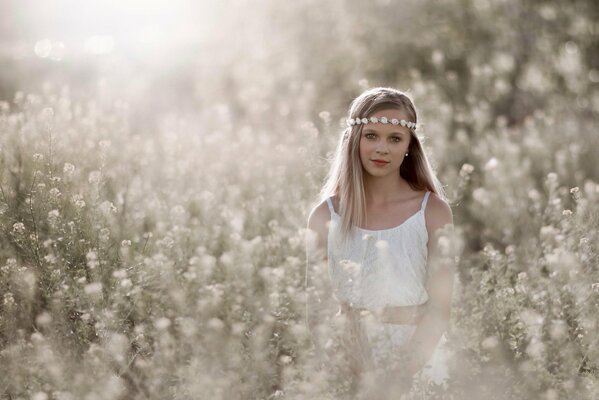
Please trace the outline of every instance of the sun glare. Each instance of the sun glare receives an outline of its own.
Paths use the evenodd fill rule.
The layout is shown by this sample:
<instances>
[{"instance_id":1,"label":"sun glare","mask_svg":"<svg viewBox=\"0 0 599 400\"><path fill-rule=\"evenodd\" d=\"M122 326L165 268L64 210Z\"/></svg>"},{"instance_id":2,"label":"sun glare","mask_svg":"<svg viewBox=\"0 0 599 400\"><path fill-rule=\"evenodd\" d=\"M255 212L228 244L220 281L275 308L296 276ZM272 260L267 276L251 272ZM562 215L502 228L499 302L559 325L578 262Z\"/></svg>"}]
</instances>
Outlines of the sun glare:
<instances>
[{"instance_id":1,"label":"sun glare","mask_svg":"<svg viewBox=\"0 0 599 400\"><path fill-rule=\"evenodd\" d=\"M114 52L125 53L133 52L137 56L153 58L154 53L161 54L168 49L169 55L173 56L179 46L201 41L207 35L214 18L214 11L221 7L213 2L182 0L129 0L113 1L91 0L86 1L64 0L55 0L38 4L36 8L23 5L19 13L25 18L25 24L37 38L31 43L33 53L38 57L55 61L68 61L70 57L107 55Z\"/></svg>"}]
</instances>

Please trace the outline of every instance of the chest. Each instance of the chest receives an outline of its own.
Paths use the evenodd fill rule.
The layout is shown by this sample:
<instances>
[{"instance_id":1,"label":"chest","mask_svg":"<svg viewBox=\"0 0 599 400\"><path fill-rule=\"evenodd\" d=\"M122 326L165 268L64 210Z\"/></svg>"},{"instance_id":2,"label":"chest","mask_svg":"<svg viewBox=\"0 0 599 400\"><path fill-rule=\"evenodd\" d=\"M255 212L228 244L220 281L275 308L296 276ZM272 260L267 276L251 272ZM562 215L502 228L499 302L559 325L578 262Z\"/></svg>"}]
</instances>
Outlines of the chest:
<instances>
[{"instance_id":1,"label":"chest","mask_svg":"<svg viewBox=\"0 0 599 400\"><path fill-rule=\"evenodd\" d=\"M366 206L366 220L361 228L368 230L384 230L393 228L401 225L417 214L420 210L420 203L412 201L410 202L402 202L382 207Z\"/></svg>"}]
</instances>

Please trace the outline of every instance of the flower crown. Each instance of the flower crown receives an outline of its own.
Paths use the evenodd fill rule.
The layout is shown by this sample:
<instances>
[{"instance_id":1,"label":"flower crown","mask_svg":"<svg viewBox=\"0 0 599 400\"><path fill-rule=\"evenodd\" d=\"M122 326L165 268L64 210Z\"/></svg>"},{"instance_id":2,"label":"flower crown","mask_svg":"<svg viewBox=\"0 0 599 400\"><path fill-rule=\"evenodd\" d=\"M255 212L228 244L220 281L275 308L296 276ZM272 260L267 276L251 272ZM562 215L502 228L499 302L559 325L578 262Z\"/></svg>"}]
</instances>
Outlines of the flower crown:
<instances>
[{"instance_id":1,"label":"flower crown","mask_svg":"<svg viewBox=\"0 0 599 400\"><path fill-rule=\"evenodd\" d=\"M393 119L389 119L385 117L379 117L381 118L373 117L368 118L363 118L349 119L347 120L348 126L350 126L371 123L381 123L386 124L390 123L394 125L400 125L406 127L410 129L416 130L417 124L413 122L404 120L403 119L399 120L394 118Z\"/></svg>"}]
</instances>

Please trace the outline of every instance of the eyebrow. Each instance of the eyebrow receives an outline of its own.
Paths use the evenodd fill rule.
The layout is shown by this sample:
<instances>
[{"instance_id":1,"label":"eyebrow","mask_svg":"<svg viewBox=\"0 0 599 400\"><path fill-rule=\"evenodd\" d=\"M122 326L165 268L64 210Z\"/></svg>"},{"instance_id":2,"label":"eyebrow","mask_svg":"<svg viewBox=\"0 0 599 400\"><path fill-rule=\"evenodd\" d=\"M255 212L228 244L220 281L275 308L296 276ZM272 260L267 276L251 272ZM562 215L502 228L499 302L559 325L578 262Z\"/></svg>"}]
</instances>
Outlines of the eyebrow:
<instances>
[{"instance_id":1,"label":"eyebrow","mask_svg":"<svg viewBox=\"0 0 599 400\"><path fill-rule=\"evenodd\" d=\"M378 133L376 134L380 133L371 128L365 128L363 132L366 133ZM405 135L405 133L404 132L397 131L389 133L389 135L397 134L398 135Z\"/></svg>"}]
</instances>

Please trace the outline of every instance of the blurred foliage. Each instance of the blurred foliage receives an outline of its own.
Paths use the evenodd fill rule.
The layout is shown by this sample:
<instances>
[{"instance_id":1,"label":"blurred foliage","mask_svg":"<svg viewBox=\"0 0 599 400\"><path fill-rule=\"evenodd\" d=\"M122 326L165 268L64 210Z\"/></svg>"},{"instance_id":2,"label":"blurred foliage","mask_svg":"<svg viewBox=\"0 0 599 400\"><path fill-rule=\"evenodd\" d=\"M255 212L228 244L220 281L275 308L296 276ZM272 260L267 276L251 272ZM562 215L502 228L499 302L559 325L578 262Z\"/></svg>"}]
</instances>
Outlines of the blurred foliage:
<instances>
[{"instance_id":1,"label":"blurred foliage","mask_svg":"<svg viewBox=\"0 0 599 400\"><path fill-rule=\"evenodd\" d=\"M451 332L455 358L449 388L418 388L440 398L556 399L567 398L594 399L599 395L598 344L599 269L599 179L597 126L599 69L599 3L592 1L343 1L223 1L221 18L203 41L174 49L169 59L147 64L121 51L86 62L68 59L56 62L10 51L39 38L4 23L0 75L0 278L0 398L70 399L81 398L343 398L348 390L341 359L329 358L324 370L312 354L303 319L304 228L350 101L367 86L392 86L409 91L414 97L428 150L441 181L446 184L456 223L466 244L460 263ZM14 16L15 6L6 2L0 4L1 20Z\"/></svg>"}]
</instances>

